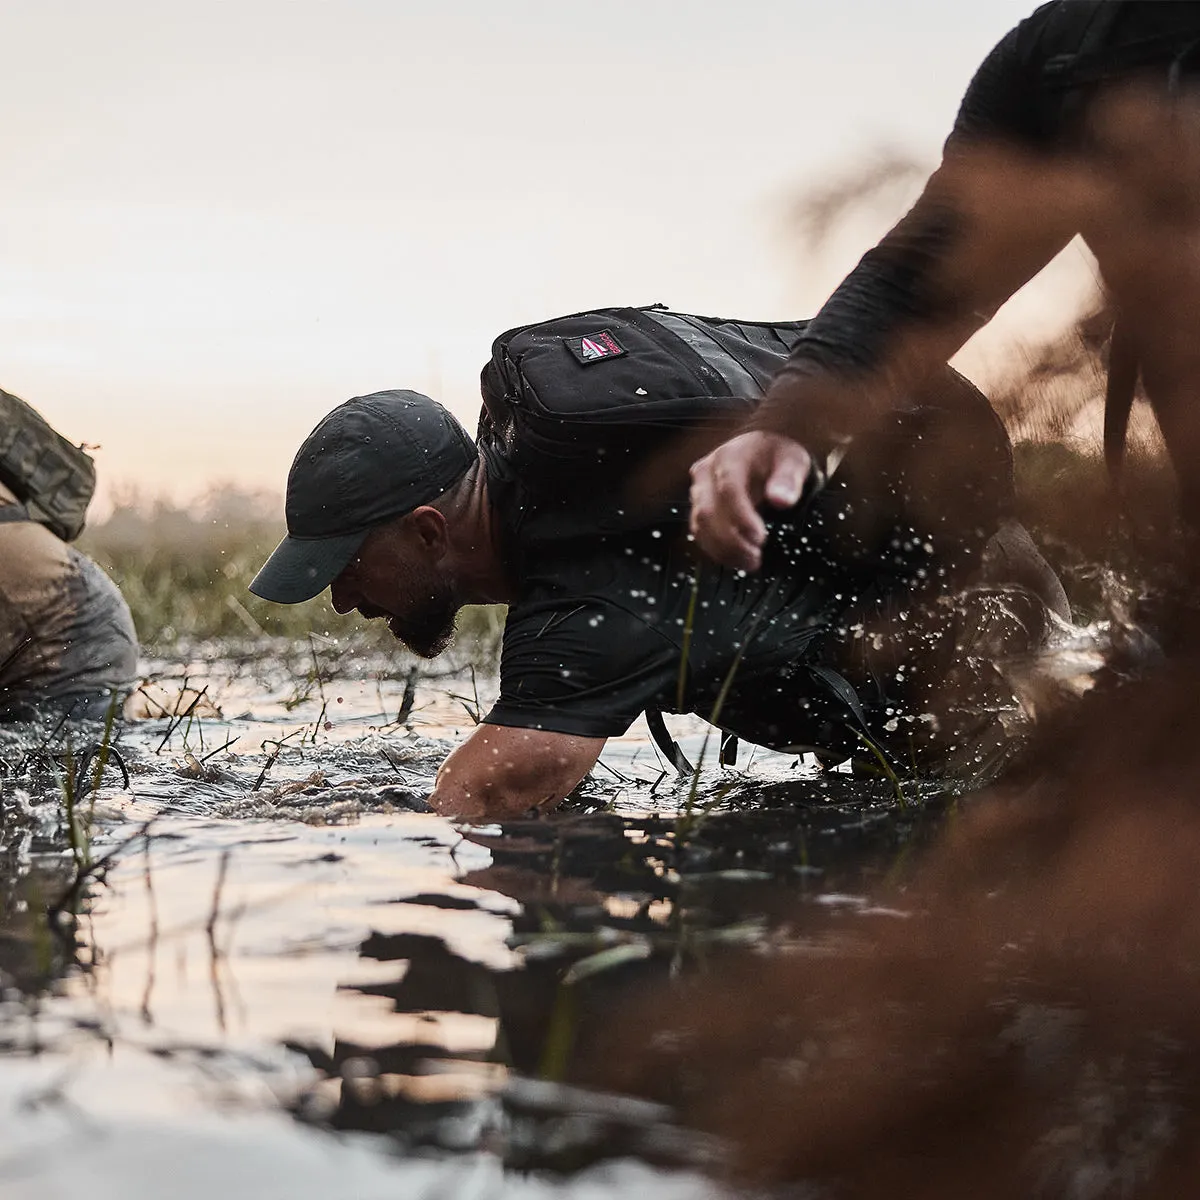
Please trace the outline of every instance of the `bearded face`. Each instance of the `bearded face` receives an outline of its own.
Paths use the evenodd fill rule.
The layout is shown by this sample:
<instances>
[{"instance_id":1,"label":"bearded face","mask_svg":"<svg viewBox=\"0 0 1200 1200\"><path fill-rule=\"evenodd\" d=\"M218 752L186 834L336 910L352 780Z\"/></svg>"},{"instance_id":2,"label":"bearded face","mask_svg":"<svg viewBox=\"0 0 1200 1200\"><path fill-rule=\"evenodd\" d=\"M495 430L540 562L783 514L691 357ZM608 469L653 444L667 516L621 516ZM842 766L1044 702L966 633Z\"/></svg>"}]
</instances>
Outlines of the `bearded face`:
<instances>
[{"instance_id":1,"label":"bearded face","mask_svg":"<svg viewBox=\"0 0 1200 1200\"><path fill-rule=\"evenodd\" d=\"M410 598L404 606L388 614L386 624L391 633L414 654L427 659L435 658L447 648L453 637L458 605L449 584L444 579L432 579L409 591Z\"/></svg>"},{"instance_id":2,"label":"bearded face","mask_svg":"<svg viewBox=\"0 0 1200 1200\"><path fill-rule=\"evenodd\" d=\"M368 535L357 555L330 586L333 607L340 613L356 610L367 619L383 618L392 634L412 652L426 659L438 656L452 640L456 615L461 606L453 582L439 560L422 553L421 544L405 536L403 524L388 524Z\"/></svg>"}]
</instances>

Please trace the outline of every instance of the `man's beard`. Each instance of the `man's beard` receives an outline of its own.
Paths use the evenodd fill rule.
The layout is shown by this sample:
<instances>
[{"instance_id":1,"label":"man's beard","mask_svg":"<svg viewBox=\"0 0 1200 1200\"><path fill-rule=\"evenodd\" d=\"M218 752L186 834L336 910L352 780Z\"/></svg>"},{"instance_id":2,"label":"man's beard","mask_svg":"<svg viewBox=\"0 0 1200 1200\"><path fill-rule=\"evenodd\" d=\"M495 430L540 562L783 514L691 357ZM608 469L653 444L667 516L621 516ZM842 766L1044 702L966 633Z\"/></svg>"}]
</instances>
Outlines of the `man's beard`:
<instances>
[{"instance_id":1,"label":"man's beard","mask_svg":"<svg viewBox=\"0 0 1200 1200\"><path fill-rule=\"evenodd\" d=\"M413 653L427 659L435 658L447 648L453 637L458 605L449 588L440 584L435 591L427 595L404 615L391 615L385 623L392 634Z\"/></svg>"}]
</instances>

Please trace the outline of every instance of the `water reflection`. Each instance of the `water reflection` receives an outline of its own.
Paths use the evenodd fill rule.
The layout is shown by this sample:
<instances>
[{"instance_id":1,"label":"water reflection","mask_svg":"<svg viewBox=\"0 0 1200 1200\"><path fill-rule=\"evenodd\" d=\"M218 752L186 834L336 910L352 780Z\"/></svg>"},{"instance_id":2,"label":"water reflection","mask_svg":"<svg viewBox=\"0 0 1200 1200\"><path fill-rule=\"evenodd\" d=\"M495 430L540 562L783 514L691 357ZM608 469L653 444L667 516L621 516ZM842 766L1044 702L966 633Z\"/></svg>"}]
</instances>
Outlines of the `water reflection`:
<instances>
[{"instance_id":1,"label":"water reflection","mask_svg":"<svg viewBox=\"0 0 1200 1200\"><path fill-rule=\"evenodd\" d=\"M0 863L0 1051L21 1068L22 1090L0 1095L8 1114L0 1140L0 1178L33 1128L29 1096L53 1096L52 1108L105 1124L111 1140L149 1124L169 1137L188 1137L210 1118L291 1113L297 1131L386 1134L385 1145L411 1153L486 1152L507 1166L562 1171L629 1157L673 1168L711 1166L721 1147L675 1126L670 1109L579 1089L578 1052L621 1018L628 996L679 971L709 968L730 947L780 938L784 897L809 896L816 921L856 921L855 899L937 823L941 800L913 793L900 812L888 785L832 775L814 781L795 758L758 759L739 771L708 767L695 790L666 773L644 735L615 743L602 769L559 816L461 831L420 808L463 711L457 697L487 681L421 684L413 697L369 671L301 699L234 663L179 667L169 685L203 690L219 704L205 718L168 713L126 729L117 744L130 780L111 768L86 795L85 839L72 850L61 803L79 752L29 756L32 733L0 745L4 853ZM42 1187L57 1186L67 1166L52 1154L28 1167ZM136 1197L139 1166L113 1167Z\"/></svg>"},{"instance_id":2,"label":"water reflection","mask_svg":"<svg viewBox=\"0 0 1200 1200\"><path fill-rule=\"evenodd\" d=\"M807 893L814 902L812 925L825 927L858 915L863 878L896 868L896 846L910 843L934 823L934 804L923 805L903 822L883 820L884 805L862 797L862 783L847 782L860 799L831 805L797 804L715 816L681 842L677 818L589 814L507 824L469 838L490 852L491 864L462 874L459 883L519 901L506 940L514 959L497 965L463 955L438 934L373 932L358 949L371 966L394 964L391 974L343 985L363 995L386 998L394 1012L418 1022L399 1043L338 1039L331 1053L298 1043L323 1080L296 1107L302 1116L341 1128L388 1132L411 1144L493 1146L513 1167L576 1170L598 1160L632 1155L660 1165L708 1165L720 1158L719 1146L674 1127L669 1110L562 1086L579 1080L579 1052L619 1025L627 999L683 970L711 969L728 949L763 946L781 932L776 918ZM404 901L460 914L480 903L460 896L430 894ZM797 868L795 847L811 843L817 860ZM474 1044L461 1036L466 1027L481 1036Z\"/></svg>"}]
</instances>

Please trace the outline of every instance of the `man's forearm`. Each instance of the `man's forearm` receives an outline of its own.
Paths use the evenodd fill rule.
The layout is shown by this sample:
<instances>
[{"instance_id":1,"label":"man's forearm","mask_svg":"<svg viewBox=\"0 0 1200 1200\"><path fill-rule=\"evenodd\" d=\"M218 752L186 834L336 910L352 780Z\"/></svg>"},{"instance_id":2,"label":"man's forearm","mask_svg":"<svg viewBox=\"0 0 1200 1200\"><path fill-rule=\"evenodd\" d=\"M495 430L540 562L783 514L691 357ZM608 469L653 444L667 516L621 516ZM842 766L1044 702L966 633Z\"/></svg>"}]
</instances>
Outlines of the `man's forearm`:
<instances>
[{"instance_id":1,"label":"man's forearm","mask_svg":"<svg viewBox=\"0 0 1200 1200\"><path fill-rule=\"evenodd\" d=\"M560 803L594 765L606 740L505 726L481 724L446 760L439 771L430 803L436 812L464 820L508 819L526 814L531 809L544 809Z\"/></svg>"},{"instance_id":2,"label":"man's forearm","mask_svg":"<svg viewBox=\"0 0 1200 1200\"><path fill-rule=\"evenodd\" d=\"M1045 101L1038 87L1040 60L1030 53L1044 16L1023 23L1003 38L980 65L965 95L946 145L942 162L907 215L861 260L811 321L761 407L755 423L761 429L794 437L819 453L848 438L906 399L906 392L947 361L1017 287L1038 270L1070 238L1070 216L1057 212L1045 193L1030 204L1029 187L1044 166Z\"/></svg>"},{"instance_id":3,"label":"man's forearm","mask_svg":"<svg viewBox=\"0 0 1200 1200\"><path fill-rule=\"evenodd\" d=\"M1085 210L1078 168L1069 163L1055 169L1026 154L983 148L975 153L959 152L937 172L910 213L860 263L811 322L753 418L753 427L790 436L820 454L855 435L895 408L919 403L924 389L970 336L989 320L999 306L1062 249L1081 226Z\"/></svg>"}]
</instances>

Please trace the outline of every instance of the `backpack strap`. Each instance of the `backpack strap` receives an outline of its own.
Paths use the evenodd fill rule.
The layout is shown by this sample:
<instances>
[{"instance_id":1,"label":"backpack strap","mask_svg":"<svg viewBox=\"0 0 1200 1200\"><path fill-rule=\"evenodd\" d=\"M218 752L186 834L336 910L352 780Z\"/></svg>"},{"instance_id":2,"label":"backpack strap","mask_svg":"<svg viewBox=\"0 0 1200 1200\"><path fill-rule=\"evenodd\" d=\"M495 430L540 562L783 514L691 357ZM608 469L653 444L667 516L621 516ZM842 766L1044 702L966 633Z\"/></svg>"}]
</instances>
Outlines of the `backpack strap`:
<instances>
[{"instance_id":1,"label":"backpack strap","mask_svg":"<svg viewBox=\"0 0 1200 1200\"><path fill-rule=\"evenodd\" d=\"M1103 449L1109 480L1114 492L1119 490L1122 472L1127 428L1139 373L1137 349L1126 321L1118 314L1110 340L1109 360L1105 396L1103 432Z\"/></svg>"},{"instance_id":2,"label":"backpack strap","mask_svg":"<svg viewBox=\"0 0 1200 1200\"><path fill-rule=\"evenodd\" d=\"M679 775L693 774L694 769L676 740L672 738L666 727L661 710L655 708L644 711L648 729L656 745Z\"/></svg>"},{"instance_id":3,"label":"backpack strap","mask_svg":"<svg viewBox=\"0 0 1200 1200\"><path fill-rule=\"evenodd\" d=\"M838 672L826 666L810 663L807 668L812 677L816 680L847 709L862 732L870 735L865 712L858 694L848 680Z\"/></svg>"},{"instance_id":4,"label":"backpack strap","mask_svg":"<svg viewBox=\"0 0 1200 1200\"><path fill-rule=\"evenodd\" d=\"M661 319L665 315L673 318L679 316L656 307L611 310L689 366L708 394L736 396L746 394L730 387L724 368L735 361L728 355L714 362L705 341L696 337L693 327L685 326L693 336L683 337L677 326ZM755 396L762 394L760 389L755 389L748 394Z\"/></svg>"},{"instance_id":5,"label":"backpack strap","mask_svg":"<svg viewBox=\"0 0 1200 1200\"><path fill-rule=\"evenodd\" d=\"M739 739L737 735L727 731L722 731L719 755L719 763L724 766L736 766L739 747Z\"/></svg>"},{"instance_id":6,"label":"backpack strap","mask_svg":"<svg viewBox=\"0 0 1200 1200\"><path fill-rule=\"evenodd\" d=\"M813 680L843 707L851 718L845 722L848 727L865 736L869 744L882 754L875 737L871 733L864 708L857 692L845 677L831 668L817 664L808 664L806 668ZM661 710L654 708L644 712L648 729L656 746L679 775L692 774L695 769L667 728ZM719 760L722 765L731 766L736 764L738 749L738 737L724 729L721 733Z\"/></svg>"},{"instance_id":7,"label":"backpack strap","mask_svg":"<svg viewBox=\"0 0 1200 1200\"><path fill-rule=\"evenodd\" d=\"M658 709L646 709L645 714L648 729L657 747L679 775L693 774L694 769L676 740L672 738L666 727L662 712ZM722 766L736 766L739 746L738 736L726 730L721 730L719 761Z\"/></svg>"},{"instance_id":8,"label":"backpack strap","mask_svg":"<svg viewBox=\"0 0 1200 1200\"><path fill-rule=\"evenodd\" d=\"M684 314L661 310L646 310L644 314L672 333L697 353L707 366L718 373L729 389L730 395L756 397L762 394L762 387L744 364L706 330L701 323Z\"/></svg>"},{"instance_id":9,"label":"backpack strap","mask_svg":"<svg viewBox=\"0 0 1200 1200\"><path fill-rule=\"evenodd\" d=\"M30 521L32 518L28 510L24 505L17 503L0 506L0 524Z\"/></svg>"}]
</instances>

